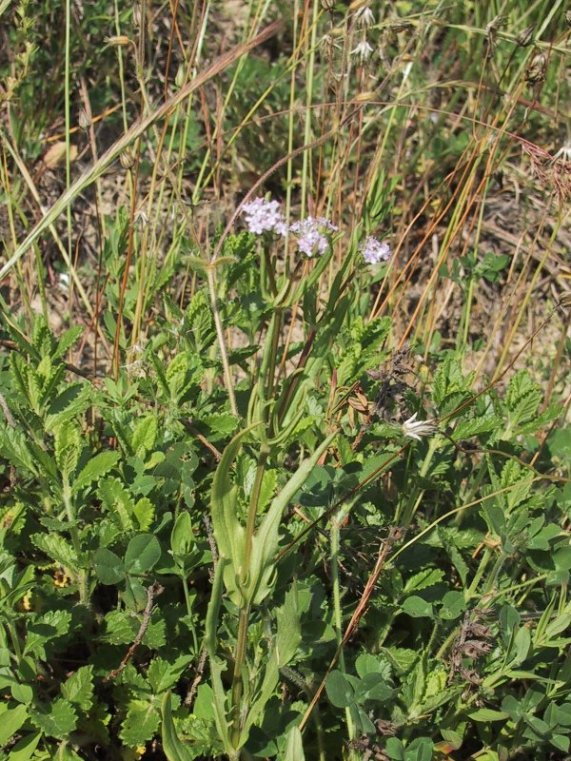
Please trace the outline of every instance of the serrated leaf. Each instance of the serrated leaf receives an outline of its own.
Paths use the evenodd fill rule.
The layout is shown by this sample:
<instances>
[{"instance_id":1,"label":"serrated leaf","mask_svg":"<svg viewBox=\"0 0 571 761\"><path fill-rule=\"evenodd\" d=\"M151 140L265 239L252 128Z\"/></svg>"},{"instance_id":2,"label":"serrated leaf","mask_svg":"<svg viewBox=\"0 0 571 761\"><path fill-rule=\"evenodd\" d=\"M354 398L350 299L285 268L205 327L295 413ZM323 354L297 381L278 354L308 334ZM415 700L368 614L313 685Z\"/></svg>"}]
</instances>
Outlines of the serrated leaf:
<instances>
[{"instance_id":1,"label":"serrated leaf","mask_svg":"<svg viewBox=\"0 0 571 761\"><path fill-rule=\"evenodd\" d=\"M453 437L456 441L468 439L472 437L497 430L502 425L501 420L494 414L470 419L460 419L457 424L453 432Z\"/></svg>"},{"instance_id":2,"label":"serrated leaf","mask_svg":"<svg viewBox=\"0 0 571 761\"><path fill-rule=\"evenodd\" d=\"M152 449L155 443L157 434L158 426L156 415L152 414L144 417L136 424L132 434L130 442L134 455L143 459L147 453Z\"/></svg>"},{"instance_id":3,"label":"serrated leaf","mask_svg":"<svg viewBox=\"0 0 571 761\"><path fill-rule=\"evenodd\" d=\"M99 496L105 507L114 519L124 531L131 531L133 527L134 504L132 498L121 482L117 478L111 477L107 477L100 482L98 492Z\"/></svg>"},{"instance_id":4,"label":"serrated leaf","mask_svg":"<svg viewBox=\"0 0 571 761\"><path fill-rule=\"evenodd\" d=\"M56 534L42 534L36 533L31 536L32 542L42 551L57 564L73 570L77 570L79 566L79 561L74 549L71 544L61 537Z\"/></svg>"},{"instance_id":5,"label":"serrated leaf","mask_svg":"<svg viewBox=\"0 0 571 761\"><path fill-rule=\"evenodd\" d=\"M71 703L79 706L84 712L88 712L91 708L93 704L93 694L94 690L93 677L93 665L81 667L75 672L62 684L61 688L62 696Z\"/></svg>"},{"instance_id":6,"label":"serrated leaf","mask_svg":"<svg viewBox=\"0 0 571 761\"><path fill-rule=\"evenodd\" d=\"M406 581L404 589L404 593L407 594L413 591L418 591L440 583L444 577L444 570L427 568L415 574Z\"/></svg>"},{"instance_id":7,"label":"serrated leaf","mask_svg":"<svg viewBox=\"0 0 571 761\"><path fill-rule=\"evenodd\" d=\"M154 658L149 667L147 673L147 678L155 694L163 693L176 685L181 675L187 668L189 664L193 660L192 656L179 656L173 664L159 657Z\"/></svg>"},{"instance_id":8,"label":"serrated leaf","mask_svg":"<svg viewBox=\"0 0 571 761\"><path fill-rule=\"evenodd\" d=\"M90 485L94 481L99 479L115 466L120 456L118 452L110 451L105 451L97 454L89 461L74 480L72 486L73 491L77 492Z\"/></svg>"},{"instance_id":9,"label":"serrated leaf","mask_svg":"<svg viewBox=\"0 0 571 761\"><path fill-rule=\"evenodd\" d=\"M227 436L235 432L240 420L234 415L227 413L217 413L202 417L200 422L207 426L214 433L223 436Z\"/></svg>"},{"instance_id":10,"label":"serrated leaf","mask_svg":"<svg viewBox=\"0 0 571 761\"><path fill-rule=\"evenodd\" d=\"M109 644L118 645L131 644L136 633L139 627L136 617L128 614L125 611L115 610L106 614L105 619L105 629L102 639Z\"/></svg>"},{"instance_id":11,"label":"serrated leaf","mask_svg":"<svg viewBox=\"0 0 571 761\"><path fill-rule=\"evenodd\" d=\"M77 466L83 446L79 429L73 422L66 420L55 429L55 459L58 467L65 478L70 478Z\"/></svg>"},{"instance_id":12,"label":"serrated leaf","mask_svg":"<svg viewBox=\"0 0 571 761\"><path fill-rule=\"evenodd\" d=\"M71 621L71 615L69 611L59 610L51 610L37 617L33 622L28 625L24 654L36 653L42 657L45 657L44 645L51 640L61 637L68 632Z\"/></svg>"},{"instance_id":13,"label":"serrated leaf","mask_svg":"<svg viewBox=\"0 0 571 761\"><path fill-rule=\"evenodd\" d=\"M74 708L72 704L66 700L62 699L57 699L49 704L40 706L36 706L35 710L31 712L31 719L33 723L47 735L59 739L63 739L76 729L77 721L77 716Z\"/></svg>"},{"instance_id":14,"label":"serrated leaf","mask_svg":"<svg viewBox=\"0 0 571 761\"><path fill-rule=\"evenodd\" d=\"M143 497L138 500L133 509L134 514L141 530L146 531L152 526L155 515L155 507L148 497Z\"/></svg>"},{"instance_id":15,"label":"serrated leaf","mask_svg":"<svg viewBox=\"0 0 571 761\"><path fill-rule=\"evenodd\" d=\"M160 717L155 701L137 700L131 700L128 706L127 714L120 731L120 736L126 746L133 747L143 744L152 739L159 727Z\"/></svg>"},{"instance_id":16,"label":"serrated leaf","mask_svg":"<svg viewBox=\"0 0 571 761\"><path fill-rule=\"evenodd\" d=\"M64 332L59 338L56 350L52 355L56 358L63 357L66 353L77 341L84 331L86 329L81 325L75 325Z\"/></svg>"}]
</instances>

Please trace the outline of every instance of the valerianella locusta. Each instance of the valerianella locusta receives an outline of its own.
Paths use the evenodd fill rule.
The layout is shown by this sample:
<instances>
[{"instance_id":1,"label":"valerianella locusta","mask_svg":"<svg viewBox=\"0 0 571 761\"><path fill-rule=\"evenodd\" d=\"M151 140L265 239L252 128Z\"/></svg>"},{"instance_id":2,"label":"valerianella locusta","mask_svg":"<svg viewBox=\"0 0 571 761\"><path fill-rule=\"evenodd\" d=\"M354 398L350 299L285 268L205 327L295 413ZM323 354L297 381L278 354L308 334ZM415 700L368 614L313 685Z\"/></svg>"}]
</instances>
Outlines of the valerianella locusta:
<instances>
[{"instance_id":1,"label":"valerianella locusta","mask_svg":"<svg viewBox=\"0 0 571 761\"><path fill-rule=\"evenodd\" d=\"M274 200L268 201L260 197L243 205L242 212L245 216L246 225L249 231L256 234L261 234L265 232L275 232L281 235L285 235L287 231L287 226L278 202Z\"/></svg>"},{"instance_id":2,"label":"valerianella locusta","mask_svg":"<svg viewBox=\"0 0 571 761\"><path fill-rule=\"evenodd\" d=\"M316 218L310 216L305 219L297 222L291 225L290 229L297 237L297 241L298 249L309 257L311 257L316 253L320 255L326 251L329 243L326 233L336 231L339 229L328 220L322 217Z\"/></svg>"},{"instance_id":3,"label":"valerianella locusta","mask_svg":"<svg viewBox=\"0 0 571 761\"><path fill-rule=\"evenodd\" d=\"M378 241L375 237L369 236L361 246L359 249L363 255L364 260L369 264L376 264L387 261L390 257L391 253L390 247L386 243Z\"/></svg>"}]
</instances>

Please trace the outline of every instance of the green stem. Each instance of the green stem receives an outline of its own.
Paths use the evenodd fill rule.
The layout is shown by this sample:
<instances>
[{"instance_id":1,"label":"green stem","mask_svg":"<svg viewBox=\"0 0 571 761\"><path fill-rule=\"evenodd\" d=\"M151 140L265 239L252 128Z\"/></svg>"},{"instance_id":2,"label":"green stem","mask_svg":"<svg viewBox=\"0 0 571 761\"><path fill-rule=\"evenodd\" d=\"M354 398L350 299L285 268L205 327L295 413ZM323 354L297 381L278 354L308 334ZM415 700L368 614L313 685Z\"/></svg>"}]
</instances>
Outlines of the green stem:
<instances>
[{"instance_id":1,"label":"green stem","mask_svg":"<svg viewBox=\"0 0 571 761\"><path fill-rule=\"evenodd\" d=\"M340 671L345 675L346 669L342 644L343 634L339 569L340 532L339 527L340 521L344 518L346 513L343 509L340 514L333 520L330 532L331 554L331 568L335 625L337 645L339 656L338 660ZM345 707L345 718L349 740L355 739L355 728L351 713L350 707ZM349 757L353 758L355 752L351 751Z\"/></svg>"},{"instance_id":2,"label":"green stem","mask_svg":"<svg viewBox=\"0 0 571 761\"><path fill-rule=\"evenodd\" d=\"M420 505L425 492L424 489L415 489L409 499L408 499L401 518L399 509L395 519L398 525L399 523L404 526L409 526L417 510ZM425 478L427 474L434 455L440 444L440 437L436 436L429 441L429 448L419 472L420 479Z\"/></svg>"},{"instance_id":3,"label":"green stem","mask_svg":"<svg viewBox=\"0 0 571 761\"><path fill-rule=\"evenodd\" d=\"M235 655L231 694L231 741L234 747L238 748L242 729L241 714L241 702L243 691L243 686L242 669L246 654L247 634L250 610L250 603L245 603L240 610L237 641Z\"/></svg>"},{"instance_id":4,"label":"green stem","mask_svg":"<svg viewBox=\"0 0 571 761\"><path fill-rule=\"evenodd\" d=\"M81 546L78 528L75 524L76 515L73 503L71 488L67 476L64 476L63 481L62 497L67 518L70 525L69 529L72 542L77 557L78 565L81 561ZM80 603L84 605L88 605L88 583L87 570L77 566L75 571L80 599Z\"/></svg>"}]
</instances>

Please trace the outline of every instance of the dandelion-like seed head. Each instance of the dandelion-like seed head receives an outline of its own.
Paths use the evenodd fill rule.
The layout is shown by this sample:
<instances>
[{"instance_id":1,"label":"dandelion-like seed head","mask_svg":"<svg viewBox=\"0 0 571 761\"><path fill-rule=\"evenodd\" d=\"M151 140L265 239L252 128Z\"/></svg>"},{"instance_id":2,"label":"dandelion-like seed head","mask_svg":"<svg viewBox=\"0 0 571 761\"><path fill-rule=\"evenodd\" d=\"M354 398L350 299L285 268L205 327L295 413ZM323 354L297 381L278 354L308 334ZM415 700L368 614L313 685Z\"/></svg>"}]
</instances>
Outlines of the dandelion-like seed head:
<instances>
[{"instance_id":1,"label":"dandelion-like seed head","mask_svg":"<svg viewBox=\"0 0 571 761\"><path fill-rule=\"evenodd\" d=\"M308 217L291 225L290 230L298 236L297 243L298 249L309 257L312 257L315 253L322 255L326 251L329 244L327 233L336 231L339 229L324 217L315 218L309 215Z\"/></svg>"},{"instance_id":2,"label":"dandelion-like seed head","mask_svg":"<svg viewBox=\"0 0 571 761\"><path fill-rule=\"evenodd\" d=\"M414 413L411 417L402 424L402 431L405 436L420 441L422 437L430 436L437 431L437 424L431 420L423 420L417 421L416 418L418 413Z\"/></svg>"},{"instance_id":3,"label":"dandelion-like seed head","mask_svg":"<svg viewBox=\"0 0 571 761\"><path fill-rule=\"evenodd\" d=\"M255 234L262 234L265 232L275 232L281 235L285 235L287 231L287 226L283 214L277 201L273 200L268 201L263 198L259 197L243 205L242 209L242 213L245 217L246 225L249 231Z\"/></svg>"},{"instance_id":4,"label":"dandelion-like seed head","mask_svg":"<svg viewBox=\"0 0 571 761\"><path fill-rule=\"evenodd\" d=\"M375 18L373 13L369 6L365 6L355 11L354 16L355 21L357 25L362 27L367 28L375 24Z\"/></svg>"},{"instance_id":5,"label":"dandelion-like seed head","mask_svg":"<svg viewBox=\"0 0 571 761\"><path fill-rule=\"evenodd\" d=\"M373 52L373 47L366 40L362 40L351 52L351 55L357 59L361 63L366 62L371 56Z\"/></svg>"},{"instance_id":6,"label":"dandelion-like seed head","mask_svg":"<svg viewBox=\"0 0 571 761\"><path fill-rule=\"evenodd\" d=\"M391 250L388 244L380 241L373 236L369 236L359 248L365 261L369 264L377 264L388 261L391 255Z\"/></svg>"}]
</instances>

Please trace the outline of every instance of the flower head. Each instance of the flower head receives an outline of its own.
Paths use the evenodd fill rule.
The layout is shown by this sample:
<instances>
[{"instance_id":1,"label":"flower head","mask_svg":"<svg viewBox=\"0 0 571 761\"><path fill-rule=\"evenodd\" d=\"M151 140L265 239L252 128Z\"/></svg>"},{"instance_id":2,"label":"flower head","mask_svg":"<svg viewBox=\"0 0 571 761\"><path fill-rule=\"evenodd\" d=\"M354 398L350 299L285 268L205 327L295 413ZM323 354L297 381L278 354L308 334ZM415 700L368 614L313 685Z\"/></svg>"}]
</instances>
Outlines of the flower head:
<instances>
[{"instance_id":1,"label":"flower head","mask_svg":"<svg viewBox=\"0 0 571 761\"><path fill-rule=\"evenodd\" d=\"M299 250L311 258L315 253L322 254L326 252L329 242L325 233L337 231L339 229L328 220L322 217L316 218L310 216L291 225L290 230L298 236L297 244Z\"/></svg>"},{"instance_id":2,"label":"flower head","mask_svg":"<svg viewBox=\"0 0 571 761\"><path fill-rule=\"evenodd\" d=\"M430 436L437 430L437 426L435 422L430 420L422 421L417 421L416 418L418 413L414 413L411 417L402 424L402 431L404 435L417 440L420 441L422 436Z\"/></svg>"},{"instance_id":3,"label":"flower head","mask_svg":"<svg viewBox=\"0 0 571 761\"><path fill-rule=\"evenodd\" d=\"M369 236L361 246L359 249L363 255L365 261L369 264L376 264L387 261L390 258L391 252L389 245L376 239L375 237Z\"/></svg>"},{"instance_id":4,"label":"flower head","mask_svg":"<svg viewBox=\"0 0 571 761\"><path fill-rule=\"evenodd\" d=\"M373 13L367 5L355 11L354 18L357 25L367 28L375 24L375 18Z\"/></svg>"},{"instance_id":5,"label":"flower head","mask_svg":"<svg viewBox=\"0 0 571 761\"><path fill-rule=\"evenodd\" d=\"M373 48L366 40L362 40L351 52L351 55L358 59L362 63L368 60L373 52Z\"/></svg>"},{"instance_id":6,"label":"flower head","mask_svg":"<svg viewBox=\"0 0 571 761\"><path fill-rule=\"evenodd\" d=\"M250 232L257 234L261 234L267 231L272 231L284 236L287 231L287 226L278 202L274 200L268 201L259 197L243 205L242 212L246 218L246 224Z\"/></svg>"}]
</instances>

